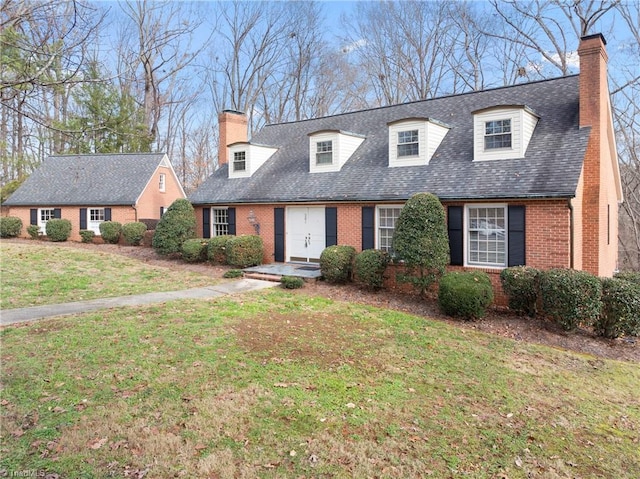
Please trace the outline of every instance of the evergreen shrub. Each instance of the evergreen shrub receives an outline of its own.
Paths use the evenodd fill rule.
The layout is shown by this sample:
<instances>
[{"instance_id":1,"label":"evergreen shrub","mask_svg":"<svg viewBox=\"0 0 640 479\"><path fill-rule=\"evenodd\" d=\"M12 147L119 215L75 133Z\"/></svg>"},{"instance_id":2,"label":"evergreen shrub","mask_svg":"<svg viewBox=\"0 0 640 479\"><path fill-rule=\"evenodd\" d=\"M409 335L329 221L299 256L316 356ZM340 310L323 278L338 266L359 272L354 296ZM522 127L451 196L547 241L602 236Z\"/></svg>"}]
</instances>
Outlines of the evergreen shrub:
<instances>
[{"instance_id":1,"label":"evergreen shrub","mask_svg":"<svg viewBox=\"0 0 640 479\"><path fill-rule=\"evenodd\" d=\"M92 230L80 230L79 232L81 239L82 243L92 243L95 236L95 232Z\"/></svg>"},{"instance_id":2,"label":"evergreen shrub","mask_svg":"<svg viewBox=\"0 0 640 479\"><path fill-rule=\"evenodd\" d=\"M227 252L227 244L230 239L234 237L233 235L223 235L219 236L216 236L210 239L208 243L207 252L207 258L210 263L220 265L227 264Z\"/></svg>"},{"instance_id":3,"label":"evergreen shrub","mask_svg":"<svg viewBox=\"0 0 640 479\"><path fill-rule=\"evenodd\" d=\"M0 217L0 238L8 238L15 237L19 236L22 228L22 220L17 217L12 217Z\"/></svg>"},{"instance_id":4,"label":"evergreen shrub","mask_svg":"<svg viewBox=\"0 0 640 479\"><path fill-rule=\"evenodd\" d=\"M508 299L509 308L515 312L533 317L536 315L538 295L538 280L540 271L534 268L525 266L517 266L503 269L500 274L502 288Z\"/></svg>"},{"instance_id":5,"label":"evergreen shrub","mask_svg":"<svg viewBox=\"0 0 640 479\"><path fill-rule=\"evenodd\" d=\"M231 236L226 245L226 261L229 265L240 268L245 268L261 264L263 259L264 247L262 237L255 235L242 235L238 236Z\"/></svg>"},{"instance_id":6,"label":"evergreen shrub","mask_svg":"<svg viewBox=\"0 0 640 479\"><path fill-rule=\"evenodd\" d=\"M181 247L182 259L187 262L193 263L202 262L206 261L207 257L207 252L208 240L201 238L194 238L185 240Z\"/></svg>"},{"instance_id":7,"label":"evergreen shrub","mask_svg":"<svg viewBox=\"0 0 640 479\"><path fill-rule=\"evenodd\" d=\"M281 281L281 286L286 289L298 289L304 287L304 281L301 277L286 276L282 276Z\"/></svg>"},{"instance_id":8,"label":"evergreen shrub","mask_svg":"<svg viewBox=\"0 0 640 479\"><path fill-rule=\"evenodd\" d=\"M122 235L127 245L137 246L141 244L144 238L145 234L147 230L147 225L143 222L130 222L132 223L127 223L122 226Z\"/></svg>"},{"instance_id":9,"label":"evergreen shrub","mask_svg":"<svg viewBox=\"0 0 640 479\"><path fill-rule=\"evenodd\" d=\"M596 334L608 338L616 338L623 335L634 336L640 335L640 285L620 278L604 278L602 281L602 308L599 318L595 321L594 328Z\"/></svg>"},{"instance_id":10,"label":"evergreen shrub","mask_svg":"<svg viewBox=\"0 0 640 479\"><path fill-rule=\"evenodd\" d=\"M99 226L100 233L102 238L105 243L114 244L118 244L122 230L122 224L116 221L103 221Z\"/></svg>"},{"instance_id":11,"label":"evergreen shrub","mask_svg":"<svg viewBox=\"0 0 640 479\"><path fill-rule=\"evenodd\" d=\"M486 313L486 309L493 301L494 295L489 275L481 271L475 271L473 272L449 272L444 274L440 280L439 284L438 303L442 311L448 315L468 320L477 319L484 317Z\"/></svg>"},{"instance_id":12,"label":"evergreen shrub","mask_svg":"<svg viewBox=\"0 0 640 479\"><path fill-rule=\"evenodd\" d=\"M152 240L152 245L158 254L163 255L168 255L181 252L181 245L188 239L195 238L196 219L193 207L188 199L180 198L173 202L164 213L157 225Z\"/></svg>"},{"instance_id":13,"label":"evergreen shrub","mask_svg":"<svg viewBox=\"0 0 640 479\"><path fill-rule=\"evenodd\" d=\"M354 273L355 278L360 282L364 284L371 289L377 290L383 287L384 283L384 275L390 260L388 253L382 250L368 249L357 254L355 258Z\"/></svg>"},{"instance_id":14,"label":"evergreen shrub","mask_svg":"<svg viewBox=\"0 0 640 479\"><path fill-rule=\"evenodd\" d=\"M235 278L242 277L244 274L242 270L240 269L231 269L227 271L223 274L224 279L225 278Z\"/></svg>"},{"instance_id":15,"label":"evergreen shrub","mask_svg":"<svg viewBox=\"0 0 640 479\"><path fill-rule=\"evenodd\" d=\"M40 237L40 230L39 226L35 225L29 225L27 228L27 232L31 238L32 239L39 239Z\"/></svg>"},{"instance_id":16,"label":"evergreen shrub","mask_svg":"<svg viewBox=\"0 0 640 479\"><path fill-rule=\"evenodd\" d=\"M336 284L345 283L351 280L356 253L355 247L346 245L335 245L325 248L322 252L320 258L320 264L321 274L327 282Z\"/></svg>"},{"instance_id":17,"label":"evergreen shrub","mask_svg":"<svg viewBox=\"0 0 640 479\"><path fill-rule=\"evenodd\" d=\"M619 272L614 275L614 278L623 280L635 283L635 284L640 286L640 272L632 271L626 271L622 272Z\"/></svg>"},{"instance_id":18,"label":"evergreen shrub","mask_svg":"<svg viewBox=\"0 0 640 479\"><path fill-rule=\"evenodd\" d=\"M49 241L56 242L62 242L66 241L69 237L71 232L72 226L70 221L66 219L55 218L47 221L46 226L46 235Z\"/></svg>"}]
</instances>

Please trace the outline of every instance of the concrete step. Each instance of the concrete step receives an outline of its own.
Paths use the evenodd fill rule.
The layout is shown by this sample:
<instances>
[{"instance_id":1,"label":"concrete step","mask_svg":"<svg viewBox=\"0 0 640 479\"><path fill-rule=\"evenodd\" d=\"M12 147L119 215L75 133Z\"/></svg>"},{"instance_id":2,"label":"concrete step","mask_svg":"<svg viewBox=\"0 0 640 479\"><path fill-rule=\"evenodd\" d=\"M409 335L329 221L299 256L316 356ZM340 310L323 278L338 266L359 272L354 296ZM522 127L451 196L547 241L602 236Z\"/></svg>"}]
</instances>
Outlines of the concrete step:
<instances>
[{"instance_id":1,"label":"concrete step","mask_svg":"<svg viewBox=\"0 0 640 479\"><path fill-rule=\"evenodd\" d=\"M244 274L244 278L257 279L265 281L280 282L282 277L281 275L268 274L264 273L250 272L245 272Z\"/></svg>"}]
</instances>

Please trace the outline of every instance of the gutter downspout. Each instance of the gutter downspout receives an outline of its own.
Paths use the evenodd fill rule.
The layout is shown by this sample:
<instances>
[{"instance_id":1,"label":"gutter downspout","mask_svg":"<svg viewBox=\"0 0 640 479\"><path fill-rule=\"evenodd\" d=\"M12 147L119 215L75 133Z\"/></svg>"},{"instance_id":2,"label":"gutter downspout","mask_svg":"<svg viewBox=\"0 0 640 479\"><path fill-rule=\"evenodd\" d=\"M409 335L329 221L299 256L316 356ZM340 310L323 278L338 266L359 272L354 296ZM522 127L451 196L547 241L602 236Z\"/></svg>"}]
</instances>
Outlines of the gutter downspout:
<instances>
[{"instance_id":1,"label":"gutter downspout","mask_svg":"<svg viewBox=\"0 0 640 479\"><path fill-rule=\"evenodd\" d=\"M570 254L570 269L574 269L574 209L572 203L572 198L568 198L568 207L570 214Z\"/></svg>"}]
</instances>

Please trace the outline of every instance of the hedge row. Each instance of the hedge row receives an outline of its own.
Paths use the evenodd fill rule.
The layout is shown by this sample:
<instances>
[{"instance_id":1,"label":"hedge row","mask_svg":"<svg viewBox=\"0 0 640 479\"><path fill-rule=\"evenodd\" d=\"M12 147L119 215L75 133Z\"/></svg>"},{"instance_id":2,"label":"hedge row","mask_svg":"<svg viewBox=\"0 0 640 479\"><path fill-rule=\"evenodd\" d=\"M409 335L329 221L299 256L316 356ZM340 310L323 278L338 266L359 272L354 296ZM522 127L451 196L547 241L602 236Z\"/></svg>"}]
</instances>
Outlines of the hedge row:
<instances>
[{"instance_id":1,"label":"hedge row","mask_svg":"<svg viewBox=\"0 0 640 479\"><path fill-rule=\"evenodd\" d=\"M218 236L210 239L198 238L194 238L185 240L181 247L182 258L188 262L201 262L208 261L213 264L228 265L238 268L245 268L261 264L263 259L264 245L261 237L256 235L241 235L239 236L228 235L224 236Z\"/></svg>"},{"instance_id":2,"label":"hedge row","mask_svg":"<svg viewBox=\"0 0 640 479\"><path fill-rule=\"evenodd\" d=\"M518 313L533 316L539 312L558 323L564 330L571 331L580 326L593 327L596 334L608 338L614 338L624 335L637 336L640 332L640 273L621 273L612 278L601 279L587 272L559 268L543 271L528 267L514 267L503 270L500 276L503 289L508 299L509 308Z\"/></svg>"}]
</instances>

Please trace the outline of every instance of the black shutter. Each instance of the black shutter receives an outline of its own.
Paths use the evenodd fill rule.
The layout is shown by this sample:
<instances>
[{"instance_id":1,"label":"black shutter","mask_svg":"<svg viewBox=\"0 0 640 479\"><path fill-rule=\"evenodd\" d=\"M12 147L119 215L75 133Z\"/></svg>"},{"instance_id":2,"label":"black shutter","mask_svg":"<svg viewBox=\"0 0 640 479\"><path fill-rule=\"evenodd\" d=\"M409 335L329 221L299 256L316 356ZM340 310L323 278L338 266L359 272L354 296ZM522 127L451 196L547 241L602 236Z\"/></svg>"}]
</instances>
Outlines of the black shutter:
<instances>
[{"instance_id":1,"label":"black shutter","mask_svg":"<svg viewBox=\"0 0 640 479\"><path fill-rule=\"evenodd\" d=\"M54 218L56 219L60 219L61 217L61 210L60 208L56 208L52 211L54 211Z\"/></svg>"},{"instance_id":2,"label":"black shutter","mask_svg":"<svg viewBox=\"0 0 640 479\"><path fill-rule=\"evenodd\" d=\"M285 262L285 208L274 208L274 246L275 244L274 259L277 262Z\"/></svg>"},{"instance_id":3,"label":"black shutter","mask_svg":"<svg viewBox=\"0 0 640 479\"><path fill-rule=\"evenodd\" d=\"M30 225L37 225L38 223L38 210L36 209L30 209Z\"/></svg>"},{"instance_id":4,"label":"black shutter","mask_svg":"<svg viewBox=\"0 0 640 479\"><path fill-rule=\"evenodd\" d=\"M86 230L87 228L87 208L80 208L79 216L79 220L80 230Z\"/></svg>"},{"instance_id":5,"label":"black shutter","mask_svg":"<svg viewBox=\"0 0 640 479\"><path fill-rule=\"evenodd\" d=\"M203 238L210 238L211 236L211 227L210 223L211 213L211 208L206 208L206 206L203 210L202 221L203 219Z\"/></svg>"},{"instance_id":6,"label":"black shutter","mask_svg":"<svg viewBox=\"0 0 640 479\"><path fill-rule=\"evenodd\" d=\"M449 243L450 251L450 265L464 265L463 238L463 206L449 206L447 211Z\"/></svg>"},{"instance_id":7,"label":"black shutter","mask_svg":"<svg viewBox=\"0 0 640 479\"><path fill-rule=\"evenodd\" d=\"M337 207L326 207L325 210L325 247L336 245L338 244L337 239Z\"/></svg>"},{"instance_id":8,"label":"black shutter","mask_svg":"<svg viewBox=\"0 0 640 479\"><path fill-rule=\"evenodd\" d=\"M508 266L520 266L526 264L525 243L525 206L521 205L509 205L508 210Z\"/></svg>"},{"instance_id":9,"label":"black shutter","mask_svg":"<svg viewBox=\"0 0 640 479\"><path fill-rule=\"evenodd\" d=\"M165 207L164 206L160 206L160 214L159 219L161 219L164 214L165 210Z\"/></svg>"},{"instance_id":10,"label":"black shutter","mask_svg":"<svg viewBox=\"0 0 640 479\"><path fill-rule=\"evenodd\" d=\"M362 250L371 249L375 248L375 207L362 207Z\"/></svg>"},{"instance_id":11,"label":"black shutter","mask_svg":"<svg viewBox=\"0 0 640 479\"><path fill-rule=\"evenodd\" d=\"M112 212L111 208L104 208L104 220L107 221L112 221Z\"/></svg>"},{"instance_id":12,"label":"black shutter","mask_svg":"<svg viewBox=\"0 0 640 479\"><path fill-rule=\"evenodd\" d=\"M236 209L232 207L228 208L228 231L229 235L236 235Z\"/></svg>"}]
</instances>

